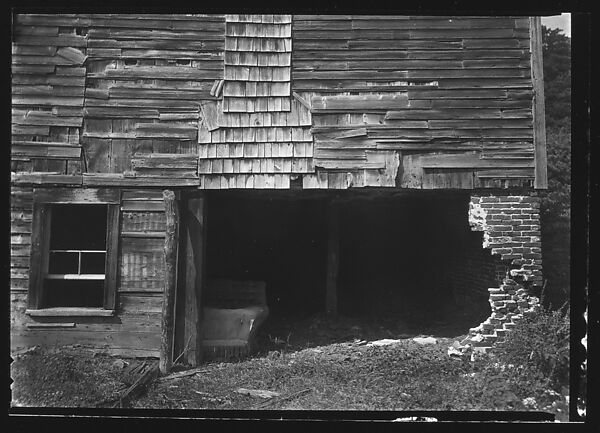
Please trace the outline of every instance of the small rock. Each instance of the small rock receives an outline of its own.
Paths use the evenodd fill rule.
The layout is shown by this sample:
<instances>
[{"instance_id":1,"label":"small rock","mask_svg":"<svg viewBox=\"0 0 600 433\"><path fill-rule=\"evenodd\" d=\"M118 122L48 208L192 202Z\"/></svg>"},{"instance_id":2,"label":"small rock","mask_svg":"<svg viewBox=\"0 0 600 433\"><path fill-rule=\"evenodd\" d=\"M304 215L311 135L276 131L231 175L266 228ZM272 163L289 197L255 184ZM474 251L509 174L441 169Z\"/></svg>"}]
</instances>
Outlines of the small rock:
<instances>
[{"instance_id":1,"label":"small rock","mask_svg":"<svg viewBox=\"0 0 600 433\"><path fill-rule=\"evenodd\" d=\"M414 417L409 417L397 418L391 421L394 422L416 422L414 421L421 422L438 422L437 418L432 417L412 416Z\"/></svg>"},{"instance_id":2,"label":"small rock","mask_svg":"<svg viewBox=\"0 0 600 433\"><path fill-rule=\"evenodd\" d=\"M437 340L435 338L431 337L416 337L412 340L419 344L424 345L433 344L437 344Z\"/></svg>"},{"instance_id":3,"label":"small rock","mask_svg":"<svg viewBox=\"0 0 600 433\"><path fill-rule=\"evenodd\" d=\"M537 405L536 399L532 397L528 397L524 399L523 398L522 402L525 407L530 408L535 408Z\"/></svg>"},{"instance_id":4,"label":"small rock","mask_svg":"<svg viewBox=\"0 0 600 433\"><path fill-rule=\"evenodd\" d=\"M464 353L457 349L452 346L450 346L449 348L448 346L447 354L450 356L457 356L459 357L463 355L463 354Z\"/></svg>"},{"instance_id":5,"label":"small rock","mask_svg":"<svg viewBox=\"0 0 600 433\"><path fill-rule=\"evenodd\" d=\"M373 341L367 344L367 346L385 346L399 343L403 340L387 339L383 339L379 340Z\"/></svg>"},{"instance_id":6,"label":"small rock","mask_svg":"<svg viewBox=\"0 0 600 433\"><path fill-rule=\"evenodd\" d=\"M122 369L128 365L128 363L120 359L117 360L113 362L113 364L114 367Z\"/></svg>"}]
</instances>

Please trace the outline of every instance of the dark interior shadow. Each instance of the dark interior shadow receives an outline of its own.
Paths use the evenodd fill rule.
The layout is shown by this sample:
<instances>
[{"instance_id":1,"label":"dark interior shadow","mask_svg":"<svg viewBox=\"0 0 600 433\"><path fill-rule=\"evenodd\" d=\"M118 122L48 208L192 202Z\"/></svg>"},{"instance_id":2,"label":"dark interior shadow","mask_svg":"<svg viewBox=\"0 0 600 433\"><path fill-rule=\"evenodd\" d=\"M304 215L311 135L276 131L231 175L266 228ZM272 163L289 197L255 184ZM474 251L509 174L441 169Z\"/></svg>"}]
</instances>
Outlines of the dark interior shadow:
<instances>
[{"instance_id":1,"label":"dark interior shadow","mask_svg":"<svg viewBox=\"0 0 600 433\"><path fill-rule=\"evenodd\" d=\"M479 325L472 318L464 317L456 317L450 318L443 315L413 314L402 319L397 316L353 315L339 315L335 317L329 317L324 314L318 314L301 317L270 316L257 333L253 356L262 356L271 351L294 352L309 348L339 343L363 341L369 342L384 339L408 339L420 336L431 336L435 338L447 338L460 339L468 334L469 328Z\"/></svg>"}]
</instances>

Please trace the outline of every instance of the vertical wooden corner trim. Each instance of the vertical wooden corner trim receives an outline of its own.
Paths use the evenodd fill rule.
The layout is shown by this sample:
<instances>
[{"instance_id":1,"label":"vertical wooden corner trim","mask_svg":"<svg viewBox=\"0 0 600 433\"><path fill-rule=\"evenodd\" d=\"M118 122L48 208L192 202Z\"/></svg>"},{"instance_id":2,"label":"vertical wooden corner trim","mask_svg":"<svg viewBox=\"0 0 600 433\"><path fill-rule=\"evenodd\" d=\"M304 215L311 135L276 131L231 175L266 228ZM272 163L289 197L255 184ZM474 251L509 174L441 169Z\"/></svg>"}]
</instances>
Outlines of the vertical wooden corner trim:
<instances>
[{"instance_id":1,"label":"vertical wooden corner trim","mask_svg":"<svg viewBox=\"0 0 600 433\"><path fill-rule=\"evenodd\" d=\"M547 189L547 161L546 142L545 119L545 105L544 88L543 65L541 17L530 17L530 43L531 57L532 79L534 98L533 102L534 154L535 170L534 189Z\"/></svg>"},{"instance_id":2,"label":"vertical wooden corner trim","mask_svg":"<svg viewBox=\"0 0 600 433\"><path fill-rule=\"evenodd\" d=\"M33 206L31 250L30 259L30 274L28 296L28 308L33 309L38 309L42 307L43 299L43 285L44 277L47 272L48 264L48 250L50 238L50 231L51 215L50 206L44 203L34 202Z\"/></svg>"},{"instance_id":3,"label":"vertical wooden corner trim","mask_svg":"<svg viewBox=\"0 0 600 433\"><path fill-rule=\"evenodd\" d=\"M166 225L164 251L165 275L165 286L163 296L160 350L159 368L162 374L170 371L173 363L174 321L174 313L176 290L177 272L177 255L179 216L178 203L175 193L170 190L164 190L163 195L165 205Z\"/></svg>"},{"instance_id":4,"label":"vertical wooden corner trim","mask_svg":"<svg viewBox=\"0 0 600 433\"><path fill-rule=\"evenodd\" d=\"M106 274L104 292L104 308L112 310L116 308L116 290L118 274L119 238L120 204L109 204L107 211L107 235L106 240L107 246L106 263L105 270Z\"/></svg>"}]
</instances>

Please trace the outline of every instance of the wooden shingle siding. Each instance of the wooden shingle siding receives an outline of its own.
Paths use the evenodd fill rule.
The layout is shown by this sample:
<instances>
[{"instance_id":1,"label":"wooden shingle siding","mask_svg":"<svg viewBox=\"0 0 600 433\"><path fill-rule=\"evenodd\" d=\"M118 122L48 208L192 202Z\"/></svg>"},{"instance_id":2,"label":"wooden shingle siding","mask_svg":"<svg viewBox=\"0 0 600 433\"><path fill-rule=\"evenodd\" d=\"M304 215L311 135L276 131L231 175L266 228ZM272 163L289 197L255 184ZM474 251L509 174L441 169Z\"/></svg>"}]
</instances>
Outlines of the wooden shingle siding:
<instances>
[{"instance_id":1,"label":"wooden shingle siding","mask_svg":"<svg viewBox=\"0 0 600 433\"><path fill-rule=\"evenodd\" d=\"M292 178L297 179L299 175L314 172L312 137L309 130L312 124L309 109L292 95L291 87L291 16L269 15L226 15L223 99L221 103L207 103L202 106L203 119L200 124L199 139L200 146L198 171L201 189L267 188L284 189L290 188Z\"/></svg>"},{"instance_id":2,"label":"wooden shingle siding","mask_svg":"<svg viewBox=\"0 0 600 433\"><path fill-rule=\"evenodd\" d=\"M290 111L242 113L220 113L218 107L211 112L216 116L214 124L207 124L199 148L199 165L200 189L269 188L288 189L293 176L314 172L313 155L313 141L310 129L312 122L309 110L295 98L289 98ZM214 119L208 117L203 122Z\"/></svg>"},{"instance_id":3,"label":"wooden shingle siding","mask_svg":"<svg viewBox=\"0 0 600 433\"><path fill-rule=\"evenodd\" d=\"M292 32L291 16L258 15L247 19L239 16L227 15L225 33L225 65L222 110L227 113L238 112L242 113L290 111L290 71Z\"/></svg>"}]
</instances>

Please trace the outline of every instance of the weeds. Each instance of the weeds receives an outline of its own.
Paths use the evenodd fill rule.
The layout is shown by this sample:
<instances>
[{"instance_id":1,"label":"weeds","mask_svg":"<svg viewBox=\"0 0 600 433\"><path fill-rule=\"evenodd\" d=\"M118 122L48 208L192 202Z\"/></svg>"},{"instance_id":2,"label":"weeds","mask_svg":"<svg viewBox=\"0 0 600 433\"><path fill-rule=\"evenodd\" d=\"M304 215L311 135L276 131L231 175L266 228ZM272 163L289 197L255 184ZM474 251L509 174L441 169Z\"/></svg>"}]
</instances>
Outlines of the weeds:
<instances>
[{"instance_id":1,"label":"weeds","mask_svg":"<svg viewBox=\"0 0 600 433\"><path fill-rule=\"evenodd\" d=\"M508 336L504 343L498 346L495 351L498 358L502 363L516 365L522 367L520 371L525 375L539 375L547 381L547 385L556 391L561 391L562 387L568 387L569 379L569 353L570 321L567 303L557 310L541 309L534 316L524 319Z\"/></svg>"}]
</instances>

